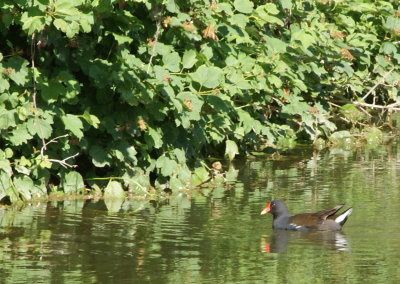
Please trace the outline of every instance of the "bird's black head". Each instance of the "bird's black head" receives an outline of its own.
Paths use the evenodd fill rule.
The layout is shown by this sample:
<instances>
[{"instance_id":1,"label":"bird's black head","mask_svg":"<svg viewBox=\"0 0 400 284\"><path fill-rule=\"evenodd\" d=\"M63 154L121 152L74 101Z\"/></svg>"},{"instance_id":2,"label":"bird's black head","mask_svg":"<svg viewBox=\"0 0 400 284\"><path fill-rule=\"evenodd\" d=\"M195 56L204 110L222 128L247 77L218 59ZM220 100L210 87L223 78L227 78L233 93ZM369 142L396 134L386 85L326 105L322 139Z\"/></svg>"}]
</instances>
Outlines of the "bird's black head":
<instances>
[{"instance_id":1,"label":"bird's black head","mask_svg":"<svg viewBox=\"0 0 400 284\"><path fill-rule=\"evenodd\" d=\"M261 211L261 215L268 213L270 213L274 216L276 216L284 214L288 214L288 210L284 202L280 200L274 200L270 202L267 202L265 208Z\"/></svg>"}]
</instances>

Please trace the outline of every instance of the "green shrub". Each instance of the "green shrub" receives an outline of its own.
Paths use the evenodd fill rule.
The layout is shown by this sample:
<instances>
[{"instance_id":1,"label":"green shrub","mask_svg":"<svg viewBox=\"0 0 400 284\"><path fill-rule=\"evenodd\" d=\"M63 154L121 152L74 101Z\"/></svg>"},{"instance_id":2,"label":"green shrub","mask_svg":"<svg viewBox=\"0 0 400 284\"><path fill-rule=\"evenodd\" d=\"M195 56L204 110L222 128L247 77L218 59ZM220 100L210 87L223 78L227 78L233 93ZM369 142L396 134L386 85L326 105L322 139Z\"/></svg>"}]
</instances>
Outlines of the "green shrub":
<instances>
[{"instance_id":1,"label":"green shrub","mask_svg":"<svg viewBox=\"0 0 400 284\"><path fill-rule=\"evenodd\" d=\"M306 1L294 0L265 1L129 0L44 0L38 1L4 0L0 4L0 200L7 196L13 201L47 195L51 191L63 190L67 193L79 193L86 188L110 180L121 180L124 187L135 193L145 193L150 184L163 184L175 189L190 187L210 179L203 160L211 156L234 158L239 153L271 147L292 147L299 137L311 140L328 137L338 128L331 118L336 113L350 117L353 123L368 119L356 110L368 113L371 109L397 111L397 92L400 77L399 64L400 12L397 1L335 0Z\"/></svg>"}]
</instances>

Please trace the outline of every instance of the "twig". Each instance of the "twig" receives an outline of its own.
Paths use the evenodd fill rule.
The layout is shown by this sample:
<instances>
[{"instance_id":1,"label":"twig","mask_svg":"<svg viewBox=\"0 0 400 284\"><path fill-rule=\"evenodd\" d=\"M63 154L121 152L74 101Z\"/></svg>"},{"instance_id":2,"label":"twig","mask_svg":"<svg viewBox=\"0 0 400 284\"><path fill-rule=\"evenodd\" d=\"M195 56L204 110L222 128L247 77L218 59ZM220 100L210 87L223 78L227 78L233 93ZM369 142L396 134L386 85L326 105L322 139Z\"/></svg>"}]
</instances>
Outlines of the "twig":
<instances>
[{"instance_id":1,"label":"twig","mask_svg":"<svg viewBox=\"0 0 400 284\"><path fill-rule=\"evenodd\" d=\"M377 83L362 97L362 100L365 101L365 100L377 87L383 83L384 83L385 80L388 75L392 72L393 72L394 68L394 66L392 69L385 73Z\"/></svg>"},{"instance_id":2,"label":"twig","mask_svg":"<svg viewBox=\"0 0 400 284\"><path fill-rule=\"evenodd\" d=\"M49 144L57 142L57 140L61 138L67 137L70 135L66 134L64 135L62 135L54 138L47 142L46 143L43 139L44 142L42 147L40 151L41 158L42 157L44 156L44 151L47 150L47 147Z\"/></svg>"},{"instance_id":3,"label":"twig","mask_svg":"<svg viewBox=\"0 0 400 284\"><path fill-rule=\"evenodd\" d=\"M328 104L335 107L340 108L341 106L332 102L328 102Z\"/></svg>"},{"instance_id":4,"label":"twig","mask_svg":"<svg viewBox=\"0 0 400 284\"><path fill-rule=\"evenodd\" d=\"M32 34L31 43L31 65L33 77L33 96L32 94L33 107L35 111L35 117L37 114L37 103L36 98L37 92L36 83L35 62L35 50L36 52L35 43L35 33ZM57 159L48 159L48 161L58 163L65 168L73 168L77 167L77 165L73 165L68 163L67 161L79 155L79 153L77 153L73 155L61 160ZM42 146L40 152L40 156L43 161L44 155L44 151L47 150L47 146L52 143L56 143L58 139L63 138L68 136L68 134L66 134L54 138L47 142L46 142L44 138L42 138ZM40 124L39 127L41 128Z\"/></svg>"},{"instance_id":5,"label":"twig","mask_svg":"<svg viewBox=\"0 0 400 284\"><path fill-rule=\"evenodd\" d=\"M366 111L368 110L365 110L362 106L358 105L358 109L360 110L366 115L371 118L373 116Z\"/></svg>"},{"instance_id":6,"label":"twig","mask_svg":"<svg viewBox=\"0 0 400 284\"><path fill-rule=\"evenodd\" d=\"M78 166L74 164L69 164L67 161L79 155L79 153L77 153L73 155L61 160L57 159L46 159L51 162L58 163L65 168L74 168ZM52 143L56 143L58 139L64 138L69 136L70 135L66 134L54 138L47 142L46 143L43 138L43 146L41 148L40 152L40 156L43 161L44 158L44 151L47 150L47 146Z\"/></svg>"},{"instance_id":7,"label":"twig","mask_svg":"<svg viewBox=\"0 0 400 284\"><path fill-rule=\"evenodd\" d=\"M37 103L36 99L37 95L36 81L35 64L35 50L36 52L35 38L36 34L34 33L32 34L31 43L31 66L33 78L33 83L32 81L33 87L33 92L32 97L34 112L34 114L35 118L38 114L37 109ZM41 138L42 142L42 148L46 149L46 144L44 138ZM43 134L43 129L41 125L38 125L40 133ZM42 154L42 150L41 153L42 157L43 156Z\"/></svg>"},{"instance_id":8,"label":"twig","mask_svg":"<svg viewBox=\"0 0 400 284\"><path fill-rule=\"evenodd\" d=\"M373 108L388 110L393 110L400 111L400 103L394 103L387 105L380 105L372 104L361 102L353 102L354 105L366 107Z\"/></svg>"},{"instance_id":9,"label":"twig","mask_svg":"<svg viewBox=\"0 0 400 284\"><path fill-rule=\"evenodd\" d=\"M65 168L75 168L78 166L74 164L70 164L66 162L67 160L72 159L79 155L79 153L77 153L73 155L66 158L62 160L56 159L48 159L48 161L58 163Z\"/></svg>"},{"instance_id":10,"label":"twig","mask_svg":"<svg viewBox=\"0 0 400 284\"><path fill-rule=\"evenodd\" d=\"M154 39L152 47L151 54L147 68L147 74L149 73L152 61L155 55L155 48L158 41L159 33L160 35L161 25L161 18L162 17L158 16L157 25L156 27L156 31L154 35ZM162 14L162 11L161 12Z\"/></svg>"},{"instance_id":11,"label":"twig","mask_svg":"<svg viewBox=\"0 0 400 284\"><path fill-rule=\"evenodd\" d=\"M36 100L36 95L37 91L36 88L36 84L35 65L35 60L34 62L35 54L35 43L34 45L35 37L35 33L32 34L31 45L31 65L33 77L33 106L36 112L37 107Z\"/></svg>"}]
</instances>

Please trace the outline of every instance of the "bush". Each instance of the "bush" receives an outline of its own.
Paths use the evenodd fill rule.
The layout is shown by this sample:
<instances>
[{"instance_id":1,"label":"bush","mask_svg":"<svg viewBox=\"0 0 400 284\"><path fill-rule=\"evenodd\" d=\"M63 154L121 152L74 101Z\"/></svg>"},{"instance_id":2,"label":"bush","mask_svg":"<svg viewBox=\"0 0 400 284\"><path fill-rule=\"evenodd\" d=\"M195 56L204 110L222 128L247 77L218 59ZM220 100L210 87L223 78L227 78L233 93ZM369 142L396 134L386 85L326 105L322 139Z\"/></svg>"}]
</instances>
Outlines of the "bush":
<instances>
[{"instance_id":1,"label":"bush","mask_svg":"<svg viewBox=\"0 0 400 284\"><path fill-rule=\"evenodd\" d=\"M32 1L6 0L0 3L0 100L0 199L7 197L12 201L47 195L49 191L62 190L67 193L78 193L105 180L120 180L131 192L144 193L150 185L167 185L174 190L203 182L210 178L203 161L211 156L234 158L236 154L271 147L291 147L298 138L313 140L328 137L339 127L332 118L335 113L344 117L348 127L371 118L358 112L349 119L343 114L352 110L367 113L371 110L397 111L397 91L400 75L399 62L400 12L397 1L329 0L310 1L282 0L272 2L243 0L227 1L168 0L162 1L138 0L99 1L77 0Z\"/></svg>"}]
</instances>

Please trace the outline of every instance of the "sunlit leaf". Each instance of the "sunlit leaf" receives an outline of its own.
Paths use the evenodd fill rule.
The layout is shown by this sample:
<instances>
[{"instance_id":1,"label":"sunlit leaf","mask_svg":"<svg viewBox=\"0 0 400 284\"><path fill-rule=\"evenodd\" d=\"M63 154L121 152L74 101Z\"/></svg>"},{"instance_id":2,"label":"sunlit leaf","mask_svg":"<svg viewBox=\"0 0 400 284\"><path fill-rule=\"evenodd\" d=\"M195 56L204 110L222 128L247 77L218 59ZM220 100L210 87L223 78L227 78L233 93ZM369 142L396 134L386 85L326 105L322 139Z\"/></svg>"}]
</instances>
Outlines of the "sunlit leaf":
<instances>
[{"instance_id":1,"label":"sunlit leaf","mask_svg":"<svg viewBox=\"0 0 400 284\"><path fill-rule=\"evenodd\" d=\"M219 86L222 82L223 78L222 70L220 68L212 66L213 67L208 67L204 65L201 65L192 75L193 80L204 86L208 88L215 88Z\"/></svg>"},{"instance_id":2,"label":"sunlit leaf","mask_svg":"<svg viewBox=\"0 0 400 284\"><path fill-rule=\"evenodd\" d=\"M252 12L253 10L253 6L254 6L253 2L252 2L248 0L235 0L233 4L236 10L242 13L248 14Z\"/></svg>"},{"instance_id":3,"label":"sunlit leaf","mask_svg":"<svg viewBox=\"0 0 400 284\"><path fill-rule=\"evenodd\" d=\"M171 52L173 53L165 54L163 57L164 66L169 70L173 72L178 72L180 69L180 63L181 59L178 53L176 52Z\"/></svg>"},{"instance_id":4,"label":"sunlit leaf","mask_svg":"<svg viewBox=\"0 0 400 284\"><path fill-rule=\"evenodd\" d=\"M34 189L34 184L31 178L25 175L21 177L15 177L13 181L14 185L16 189L22 196L24 200L30 200L32 197L32 192Z\"/></svg>"},{"instance_id":5,"label":"sunlit leaf","mask_svg":"<svg viewBox=\"0 0 400 284\"><path fill-rule=\"evenodd\" d=\"M75 171L70 171L63 177L62 182L62 188L66 194L70 194L79 192L80 191L85 188L82 176L77 172Z\"/></svg>"},{"instance_id":6,"label":"sunlit leaf","mask_svg":"<svg viewBox=\"0 0 400 284\"><path fill-rule=\"evenodd\" d=\"M186 50L183 56L182 61L183 68L188 69L192 68L197 61L196 55L196 51L192 49L187 51Z\"/></svg>"},{"instance_id":7,"label":"sunlit leaf","mask_svg":"<svg viewBox=\"0 0 400 284\"><path fill-rule=\"evenodd\" d=\"M239 154L238 146L237 145L234 141L230 140L226 140L225 154L231 162L234 159L237 154Z\"/></svg>"},{"instance_id":8,"label":"sunlit leaf","mask_svg":"<svg viewBox=\"0 0 400 284\"><path fill-rule=\"evenodd\" d=\"M29 120L28 119L27 126L29 131L31 135L33 135L37 134L41 139L45 139L49 138L52 134L52 129L51 124L47 120L37 117L36 117Z\"/></svg>"},{"instance_id":9,"label":"sunlit leaf","mask_svg":"<svg viewBox=\"0 0 400 284\"><path fill-rule=\"evenodd\" d=\"M195 169L193 174L192 175L192 184L195 186L199 185L207 181L210 177L209 172L203 167L199 167Z\"/></svg>"},{"instance_id":10,"label":"sunlit leaf","mask_svg":"<svg viewBox=\"0 0 400 284\"><path fill-rule=\"evenodd\" d=\"M65 128L66 129L70 131L79 139L83 137L83 131L82 133L83 126L82 122L78 116L70 114L67 114L61 117L62 122L63 121Z\"/></svg>"}]
</instances>

